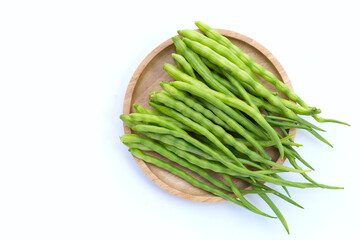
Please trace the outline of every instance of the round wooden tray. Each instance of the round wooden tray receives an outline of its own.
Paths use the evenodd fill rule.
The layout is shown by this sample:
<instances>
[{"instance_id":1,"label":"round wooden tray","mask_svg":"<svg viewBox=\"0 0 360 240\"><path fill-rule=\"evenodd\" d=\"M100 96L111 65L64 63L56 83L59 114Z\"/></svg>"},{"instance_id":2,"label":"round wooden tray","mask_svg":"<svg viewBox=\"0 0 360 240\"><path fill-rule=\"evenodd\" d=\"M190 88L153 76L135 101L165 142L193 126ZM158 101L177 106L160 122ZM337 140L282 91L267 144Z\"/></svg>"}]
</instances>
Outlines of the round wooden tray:
<instances>
[{"instance_id":1,"label":"round wooden tray","mask_svg":"<svg viewBox=\"0 0 360 240\"><path fill-rule=\"evenodd\" d=\"M174 81L162 68L164 63L168 63L175 64L170 54L175 52L175 48L171 39L168 39L153 50L140 64L133 75L128 86L125 96L123 109L123 113L127 115L134 112L132 105L136 103L149 109L149 94L153 91L159 90L162 88L157 84L161 81ZM195 187L178 177L156 166L147 163L135 157L134 157L138 165L151 180L166 191L170 193L185 199L202 202L219 202L224 201L224 199L214 195ZM292 90L292 86L286 73L283 68L274 56L264 47L252 39L241 34L227 30L216 29L223 35L230 39L235 45L239 46L242 50L248 54L257 62L273 73L281 80ZM282 164L285 160L280 158L278 151L274 148L267 148L266 150L275 162ZM252 188L246 183L240 180L234 182L238 187L244 189ZM260 78L266 87L273 91L277 91L272 85ZM124 130L125 134L135 133L131 129L124 124ZM201 179L198 175L186 170L180 166L175 164L178 167L184 170L196 178ZM148 154L155 156L166 161L169 161L158 154L148 152ZM221 178L217 173L211 173L216 177ZM291 134L295 133L295 129L290 129ZM282 93L279 94L284 97ZM206 182L204 179L201 180Z\"/></svg>"}]
</instances>

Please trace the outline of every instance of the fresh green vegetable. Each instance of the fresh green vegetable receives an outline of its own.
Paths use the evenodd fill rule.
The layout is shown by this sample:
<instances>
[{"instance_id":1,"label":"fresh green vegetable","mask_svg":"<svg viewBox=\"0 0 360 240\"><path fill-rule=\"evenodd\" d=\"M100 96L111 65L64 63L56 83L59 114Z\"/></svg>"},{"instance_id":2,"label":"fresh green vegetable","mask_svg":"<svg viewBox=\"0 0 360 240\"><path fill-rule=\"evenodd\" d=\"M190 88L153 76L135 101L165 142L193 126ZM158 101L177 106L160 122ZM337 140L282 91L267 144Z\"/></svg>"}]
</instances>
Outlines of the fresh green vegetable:
<instances>
[{"instance_id":1,"label":"fresh green vegetable","mask_svg":"<svg viewBox=\"0 0 360 240\"><path fill-rule=\"evenodd\" d=\"M172 37L173 41L177 51L186 58L186 59L193 69L195 69L198 74L201 75L204 80L211 86L218 91L230 96L234 95L227 89L216 81L213 77L210 71L204 63L203 63L198 55L188 48L186 46L183 42L179 37Z\"/></svg>"},{"instance_id":2,"label":"fresh green vegetable","mask_svg":"<svg viewBox=\"0 0 360 240\"><path fill-rule=\"evenodd\" d=\"M245 208L244 204L235 198L232 197L219 190L199 181L187 173L175 167L170 164L159 159L143 153L140 150L136 149L129 149L129 151L137 157L147 162L155 165L166 170L183 179L192 184L193 186L198 187L213 194L221 197L236 204Z\"/></svg>"},{"instance_id":3,"label":"fresh green vegetable","mask_svg":"<svg viewBox=\"0 0 360 240\"><path fill-rule=\"evenodd\" d=\"M159 83L162 90L151 92L149 105L156 109L148 109L136 104L132 105L136 112L128 115L121 114L120 118L135 134L125 134L120 138L134 156L157 166L210 193L221 197L257 214L271 218L275 218L259 209L243 195L248 194L256 194L265 201L289 234L289 227L283 215L268 194L272 194L299 208L304 208L291 198L288 187L307 188L342 189L344 188L318 183L306 173L314 169L294 148L304 146L292 140L293 134L289 134L289 129L297 128L307 132L321 141L333 147L319 132L324 130L301 117L301 115L312 116L318 123L331 122L349 125L347 123L332 119L325 119L319 116L321 112L319 108L309 106L272 73L259 64L224 36L204 23L196 21L196 24L203 33L192 30L178 30L179 35L172 38L177 53L170 54L178 67L165 62L162 69L176 81L163 81ZM281 158L286 157L292 168L273 161L270 156L274 156L273 150L277 150ZM301 175L306 182L296 182L285 179L283 172ZM288 196L264 184L267 183L277 185L283 188ZM238 188L233 182L237 179L250 186L246 189ZM164 161L152 156L152 152L169 160ZM274 92L265 87L270 84L278 91ZM310 170L304 169L297 163L300 162ZM261 78L269 83L263 85ZM186 169L190 174L180 169ZM146 151L149 155L141 151Z\"/></svg>"}]
</instances>

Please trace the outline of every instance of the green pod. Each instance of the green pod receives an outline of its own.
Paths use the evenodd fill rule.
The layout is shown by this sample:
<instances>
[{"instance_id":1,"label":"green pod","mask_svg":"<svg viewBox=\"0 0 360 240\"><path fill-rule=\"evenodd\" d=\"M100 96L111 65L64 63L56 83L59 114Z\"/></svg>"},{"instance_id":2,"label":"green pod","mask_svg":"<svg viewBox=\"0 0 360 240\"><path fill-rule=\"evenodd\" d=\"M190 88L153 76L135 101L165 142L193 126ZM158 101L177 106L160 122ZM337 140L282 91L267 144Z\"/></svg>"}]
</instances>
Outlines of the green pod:
<instances>
[{"instance_id":1,"label":"green pod","mask_svg":"<svg viewBox=\"0 0 360 240\"><path fill-rule=\"evenodd\" d=\"M285 94L292 100L299 103L302 107L304 102L282 82L276 78L276 76L256 62L248 55L235 45L228 39L204 23L198 21L195 23L199 28L203 32L210 38L221 44L229 49L244 63L255 73L274 85L277 89Z\"/></svg>"},{"instance_id":2,"label":"green pod","mask_svg":"<svg viewBox=\"0 0 360 240\"><path fill-rule=\"evenodd\" d=\"M317 186L321 188L332 189L342 189L341 187L331 186L323 184L320 184L315 181L311 178L305 173L301 173L303 177L311 183L312 183ZM294 157L290 157L288 158L291 165L296 169L302 169L296 162Z\"/></svg>"},{"instance_id":3,"label":"green pod","mask_svg":"<svg viewBox=\"0 0 360 240\"><path fill-rule=\"evenodd\" d=\"M192 130L185 125L179 122L174 119L163 114L156 110L151 109L147 109L143 107L136 104L133 104L133 106L136 112L138 113L142 113L154 115L159 116L163 119L168 121L180 128L186 131L190 131Z\"/></svg>"},{"instance_id":4,"label":"green pod","mask_svg":"<svg viewBox=\"0 0 360 240\"><path fill-rule=\"evenodd\" d=\"M284 153L283 147L279 138L276 131L270 126L261 114L239 99L230 97L217 92L210 89L197 89L186 83L177 81L171 83L175 88L183 90L189 92L193 95L197 96L206 100L210 98L213 99L215 95L215 99L219 95L223 96L221 102L233 107L245 113L249 116L261 126L269 135L271 139L276 142L276 146L279 150L281 157ZM212 103L211 104L215 105L217 103L214 101L208 101ZM224 108L220 110L225 110Z\"/></svg>"},{"instance_id":5,"label":"green pod","mask_svg":"<svg viewBox=\"0 0 360 240\"><path fill-rule=\"evenodd\" d=\"M234 176L239 176L239 173L228 168L216 162L214 162L199 158L187 152L170 145L166 144L164 144L165 148L182 158L185 159L191 163L200 167L204 169L207 169L216 172L221 173L225 173Z\"/></svg>"},{"instance_id":6,"label":"green pod","mask_svg":"<svg viewBox=\"0 0 360 240\"><path fill-rule=\"evenodd\" d=\"M254 183L253 181L247 178L241 177L237 177L240 179L251 184L252 187L256 186L258 189L258 190L262 189L263 193L271 193L280 198L281 198L286 201L293 205L298 207L304 209L303 207L293 200L287 196L267 186L266 185L259 182Z\"/></svg>"},{"instance_id":7,"label":"green pod","mask_svg":"<svg viewBox=\"0 0 360 240\"><path fill-rule=\"evenodd\" d=\"M146 125L139 124L132 129L137 132L149 132L161 134L166 134L173 135L176 137L181 138L213 156L213 157L217 159L226 166L231 169L238 172L244 176L242 177L253 177L261 181L272 183L283 186L290 186L300 188L312 188L317 187L316 185L309 183L295 182L282 179L277 179L270 176L265 175L257 173L254 171L249 170L245 168L242 168L228 161L216 152L211 148L188 135L183 133L161 127ZM305 171L298 171L299 172L307 172Z\"/></svg>"},{"instance_id":8,"label":"green pod","mask_svg":"<svg viewBox=\"0 0 360 240\"><path fill-rule=\"evenodd\" d=\"M120 138L123 143L138 143L150 148L154 151L172 161L196 173L216 186L221 188L225 190L230 190L229 187L219 180L215 178L205 170L181 158L169 151L165 148L159 144L149 139L141 137L135 134L126 134L128 135L124 135Z\"/></svg>"},{"instance_id":9,"label":"green pod","mask_svg":"<svg viewBox=\"0 0 360 240\"><path fill-rule=\"evenodd\" d=\"M277 107L281 112L285 116L291 119L297 120L298 122L321 131L322 129L311 123L301 118L283 104L279 96L275 96L265 87L261 84L255 81L244 71L239 68L234 64L225 58L215 52L209 48L197 42L184 38L183 40L187 46L200 55L207 59L214 64L222 68L236 79L241 82L243 81L247 83L252 86L257 93L262 97L266 99L271 104Z\"/></svg>"},{"instance_id":10,"label":"green pod","mask_svg":"<svg viewBox=\"0 0 360 240\"><path fill-rule=\"evenodd\" d=\"M259 143L240 125L235 121L224 114L219 113L215 114L211 111L205 108L199 101L194 98L191 98L188 94L173 87L171 85L169 82L160 82L160 86L168 93L175 98L183 102L188 106L192 108L196 111L202 114L206 117L211 120L215 123L227 130L234 131L238 133L249 141L260 153L264 158L270 159L270 157L265 151Z\"/></svg>"},{"instance_id":11,"label":"green pod","mask_svg":"<svg viewBox=\"0 0 360 240\"><path fill-rule=\"evenodd\" d=\"M159 134L147 132L138 132L148 137L159 141L166 145L169 145L181 150L194 154L198 156L203 159L219 162L219 160L208 154L198 148L187 142L179 138L177 138L171 135L163 134ZM264 169L259 165L252 161L246 159L240 158L238 158L238 162L239 161L246 165L254 167L258 169ZM226 158L223 154L222 152L216 150L216 149L212 149L218 154ZM235 162L229 159L227 160L233 163ZM263 174L265 174L262 172L257 172ZM233 175L236 176L238 175Z\"/></svg>"},{"instance_id":12,"label":"green pod","mask_svg":"<svg viewBox=\"0 0 360 240\"><path fill-rule=\"evenodd\" d=\"M176 36L172 38L177 52L183 56L184 56L187 61L191 66L207 83L209 85L213 88L220 92L221 92L229 96L234 96L232 93L223 86L216 81L213 77L210 70L207 67L201 60L199 56L187 47L179 37Z\"/></svg>"},{"instance_id":13,"label":"green pod","mask_svg":"<svg viewBox=\"0 0 360 240\"><path fill-rule=\"evenodd\" d=\"M206 86L206 85L198 80L191 77L185 74L180 71L174 66L170 64L166 63L163 65L163 69L173 78L178 81L184 82L192 85L190 88L198 91L203 93L200 98L212 104L223 111L233 119L260 138L267 138L267 137L258 126L251 121L240 112L238 112L233 109L225 104L220 100L213 96L213 95L206 92L208 90L212 90L212 92L219 93L216 91L214 91ZM175 88L177 87L173 85ZM182 90L182 89L176 88Z\"/></svg>"},{"instance_id":14,"label":"green pod","mask_svg":"<svg viewBox=\"0 0 360 240\"><path fill-rule=\"evenodd\" d=\"M175 53L171 53L173 54L171 55L176 62L183 68L184 73L185 73L193 77L194 78L196 78L195 72L194 71L190 64L189 64L183 56Z\"/></svg>"},{"instance_id":15,"label":"green pod","mask_svg":"<svg viewBox=\"0 0 360 240\"><path fill-rule=\"evenodd\" d=\"M128 142L124 142L124 144L130 148L134 148L144 151L153 151L152 149L142 144L138 143Z\"/></svg>"},{"instance_id":16,"label":"green pod","mask_svg":"<svg viewBox=\"0 0 360 240\"><path fill-rule=\"evenodd\" d=\"M229 201L234 203L247 209L244 205L244 204L235 198L230 196L219 190L199 181L185 172L175 167L170 164L159 159L145 154L140 151L141 150L135 149L130 149L129 151L134 155L140 159L144 160L144 161L155 165L170 172L175 175L185 180L194 186L202 189L213 194L221 197Z\"/></svg>"},{"instance_id":17,"label":"green pod","mask_svg":"<svg viewBox=\"0 0 360 240\"><path fill-rule=\"evenodd\" d=\"M183 37L191 40L196 41L210 48L219 54L225 57L236 65L241 69L248 73L254 80L260 83L261 82L246 64L240 59L236 56L236 54L226 47L220 44L216 41L212 39L207 37L200 33L193 30L187 29L183 30L179 30L178 33Z\"/></svg>"},{"instance_id":18,"label":"green pod","mask_svg":"<svg viewBox=\"0 0 360 240\"><path fill-rule=\"evenodd\" d=\"M203 62L210 68L232 80L231 83L227 80L223 79L213 72L214 78L231 91L237 96L245 100L249 103L251 102L259 108L261 107L271 112L281 114L280 110L272 105L264 101L261 97L261 95L258 99L259 94L249 85L244 82L237 86L234 85L234 83L237 84L235 79L229 74L206 59L202 58ZM321 112L321 110L316 108L305 108L293 102L286 99L280 98L280 101L287 107L296 113L302 115L312 115L317 114ZM250 93L247 97L243 89L242 85L247 86L245 87ZM274 96L278 96L278 92L271 92Z\"/></svg>"},{"instance_id":19,"label":"green pod","mask_svg":"<svg viewBox=\"0 0 360 240\"><path fill-rule=\"evenodd\" d=\"M167 145L173 146L181 150L195 154L200 157L208 160L217 161L217 160L210 155L206 153L189 143L180 138L177 138L171 135L162 134L150 133L142 133L151 138L159 141Z\"/></svg>"},{"instance_id":20,"label":"green pod","mask_svg":"<svg viewBox=\"0 0 360 240\"><path fill-rule=\"evenodd\" d=\"M263 148L261 144L256 140L254 138L250 132L248 131L242 126L235 121L222 111L214 106L210 103L206 101L203 101L204 106L211 110L216 115L220 118L224 120L230 126L238 133L242 136L253 146L258 150L263 157L268 159L270 158L269 156Z\"/></svg>"},{"instance_id":21,"label":"green pod","mask_svg":"<svg viewBox=\"0 0 360 240\"><path fill-rule=\"evenodd\" d=\"M151 109L147 109L142 106L141 106L137 104L133 104L133 106L136 112L139 113L143 113L155 115L162 116L166 116L162 114L159 111Z\"/></svg>"},{"instance_id":22,"label":"green pod","mask_svg":"<svg viewBox=\"0 0 360 240\"><path fill-rule=\"evenodd\" d=\"M228 39L204 23L198 21L194 23L199 27L199 29L203 32L210 38L214 40L228 48L236 54L239 59L243 61L252 71L260 76L267 81L273 84L278 90L282 92L286 95L292 100L297 103L304 108L309 109L310 112L313 112L312 116L313 116L315 120L321 123L330 122L342 124L349 126L349 124L338 120L332 119L326 119L322 118L316 114L320 113L322 111L313 107L309 107L299 96L288 88L283 82L276 78L276 76L256 62L248 55L235 45Z\"/></svg>"},{"instance_id":23,"label":"green pod","mask_svg":"<svg viewBox=\"0 0 360 240\"><path fill-rule=\"evenodd\" d=\"M235 185L232 180L228 175L224 174L222 174L222 175L225 180L229 185L234 193L245 206L250 210L261 215L268 217L275 218L261 211L252 204L243 196L239 190Z\"/></svg>"},{"instance_id":24,"label":"green pod","mask_svg":"<svg viewBox=\"0 0 360 240\"><path fill-rule=\"evenodd\" d=\"M141 113L132 113L129 115L132 120L139 122L152 123L160 126L185 133L185 131L170 121L167 120L162 118L162 116L153 115L149 114Z\"/></svg>"},{"instance_id":25,"label":"green pod","mask_svg":"<svg viewBox=\"0 0 360 240\"><path fill-rule=\"evenodd\" d=\"M229 131L234 131L233 129L226 124L223 120L219 118L215 115L209 110L205 108L200 104L193 98L185 92L178 90L175 88L171 86L169 82L160 82L159 85L171 96L178 100L183 102L188 106L201 113L206 117L211 120L218 125Z\"/></svg>"},{"instance_id":26,"label":"green pod","mask_svg":"<svg viewBox=\"0 0 360 240\"><path fill-rule=\"evenodd\" d=\"M220 130L223 135L227 133L219 126L212 124L212 126L216 129L210 130L207 128L211 123L208 119L204 118L201 114L194 111L189 108L183 103L170 98L169 96L163 93L159 92L154 92L151 96L151 100L168 106L165 111L161 108L155 107L160 111L172 117L195 130L195 131L204 136L212 142L224 153L233 161L240 165L238 166L244 167L243 165L236 157L218 138L215 134L219 133ZM173 109L177 109L183 113L181 114ZM228 134L227 137L232 136Z\"/></svg>"},{"instance_id":27,"label":"green pod","mask_svg":"<svg viewBox=\"0 0 360 240\"><path fill-rule=\"evenodd\" d=\"M156 92L150 97L157 102L159 102L173 109L177 109L179 111L185 116L198 124L197 128L202 130L203 135L216 144L224 153L230 157L234 156L233 160L237 161L237 158L233 154L229 155L230 150L221 144L219 143L223 142L234 147L238 151L245 154L254 161L268 161L268 158L266 159L262 157L257 153L251 150L245 145L235 140L232 135L228 134L221 126L215 124L198 112L193 110L182 102L174 99L167 95L160 92ZM182 123L191 122L189 121L185 121ZM195 123L190 123L193 125Z\"/></svg>"},{"instance_id":28,"label":"green pod","mask_svg":"<svg viewBox=\"0 0 360 240\"><path fill-rule=\"evenodd\" d=\"M236 80L241 82L245 82L251 86L252 86L255 91L262 97L266 99L272 104L280 109L285 116L292 118L294 114L287 108L282 104L278 97L273 95L268 89L258 82L253 80L247 73L239 68L234 64L230 61L224 57L220 55L211 49L199 43L186 38L182 39L186 45L192 50L203 57L209 60L209 61L223 69L236 79Z\"/></svg>"}]
</instances>

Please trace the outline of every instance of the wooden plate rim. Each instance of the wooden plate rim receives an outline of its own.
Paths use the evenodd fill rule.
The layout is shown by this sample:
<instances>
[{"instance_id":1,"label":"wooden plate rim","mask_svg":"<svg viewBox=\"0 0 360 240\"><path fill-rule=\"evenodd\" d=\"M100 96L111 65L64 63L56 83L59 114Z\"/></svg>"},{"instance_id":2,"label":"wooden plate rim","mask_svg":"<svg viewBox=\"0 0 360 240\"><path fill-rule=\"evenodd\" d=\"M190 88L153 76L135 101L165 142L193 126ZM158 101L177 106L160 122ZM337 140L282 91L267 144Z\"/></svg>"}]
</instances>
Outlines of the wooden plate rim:
<instances>
[{"instance_id":1,"label":"wooden plate rim","mask_svg":"<svg viewBox=\"0 0 360 240\"><path fill-rule=\"evenodd\" d=\"M123 107L123 114L128 115L130 114L132 98L135 87L137 82L141 75L141 74L148 64L155 56L166 48L173 44L173 42L171 38L162 43L149 53L143 60L135 71L128 85L125 95ZM182 198L194 201L201 202L221 202L226 200L222 198L217 196L208 197L192 195L185 192L180 191L170 186L157 177L149 168L146 163L142 160L137 158L133 155L135 160L138 165L142 170L153 182L166 191L172 194ZM269 50L256 41L242 34L228 30L222 29L215 29L218 31L224 36L237 39L247 43L260 52L272 63L281 76L285 84L293 91L292 85L284 69L280 63ZM125 134L131 134L131 129L123 123ZM285 159L280 158L275 162L282 164L284 163ZM296 129L290 129L290 134L296 134ZM251 190L251 187L247 188Z\"/></svg>"}]
</instances>

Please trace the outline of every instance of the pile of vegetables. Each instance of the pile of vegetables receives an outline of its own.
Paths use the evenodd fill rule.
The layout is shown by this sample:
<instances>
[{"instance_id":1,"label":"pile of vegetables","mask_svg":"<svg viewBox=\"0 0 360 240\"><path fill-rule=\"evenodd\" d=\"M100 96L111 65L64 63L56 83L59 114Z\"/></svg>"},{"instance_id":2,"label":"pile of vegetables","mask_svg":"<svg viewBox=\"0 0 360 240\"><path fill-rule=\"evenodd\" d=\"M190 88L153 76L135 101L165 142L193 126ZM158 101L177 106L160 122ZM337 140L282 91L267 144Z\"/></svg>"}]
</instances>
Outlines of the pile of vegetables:
<instances>
[{"instance_id":1,"label":"pile of vegetables","mask_svg":"<svg viewBox=\"0 0 360 240\"><path fill-rule=\"evenodd\" d=\"M150 109L134 104L135 113L120 116L121 120L135 132L142 134L126 134L119 139L129 147L129 151L136 157L166 170L187 181L195 186L234 203L255 213L272 218L278 218L289 234L289 228L282 214L267 194L273 194L298 207L303 208L291 199L287 187L341 189L343 188L318 183L307 175L308 171L314 170L309 163L302 158L295 148L303 145L294 142L289 134L289 128L299 128L305 130L324 143L332 146L319 132L324 130L304 119L300 115L312 116L319 123L330 122L349 124L332 119L323 119L320 115L320 109L309 106L272 73L257 63L228 39L202 22L194 23L202 31L186 30L178 31L179 35L172 38L177 52L172 54L177 66L165 63L162 68L175 80L171 82L159 82L163 90L151 92L149 105L155 109ZM260 210L245 198L244 194L258 194L269 206L277 217L269 215ZM281 156L288 159L292 167L288 167L275 162L264 149L268 147L275 147ZM306 181L296 182L284 179L279 174L285 172L300 173ZM196 173L210 183L202 182L172 164L172 162L180 165ZM283 98L276 92L271 91L262 84L261 78L275 86L278 91L284 93L287 98ZM240 179L248 183L253 189L239 189L234 183L234 179ZM171 161L166 162L141 151L154 151ZM282 186L287 195L280 192L264 184L266 182ZM221 174L223 179L217 179L210 174L209 170ZM301 163L309 169L303 169L298 163Z\"/></svg>"}]
</instances>

